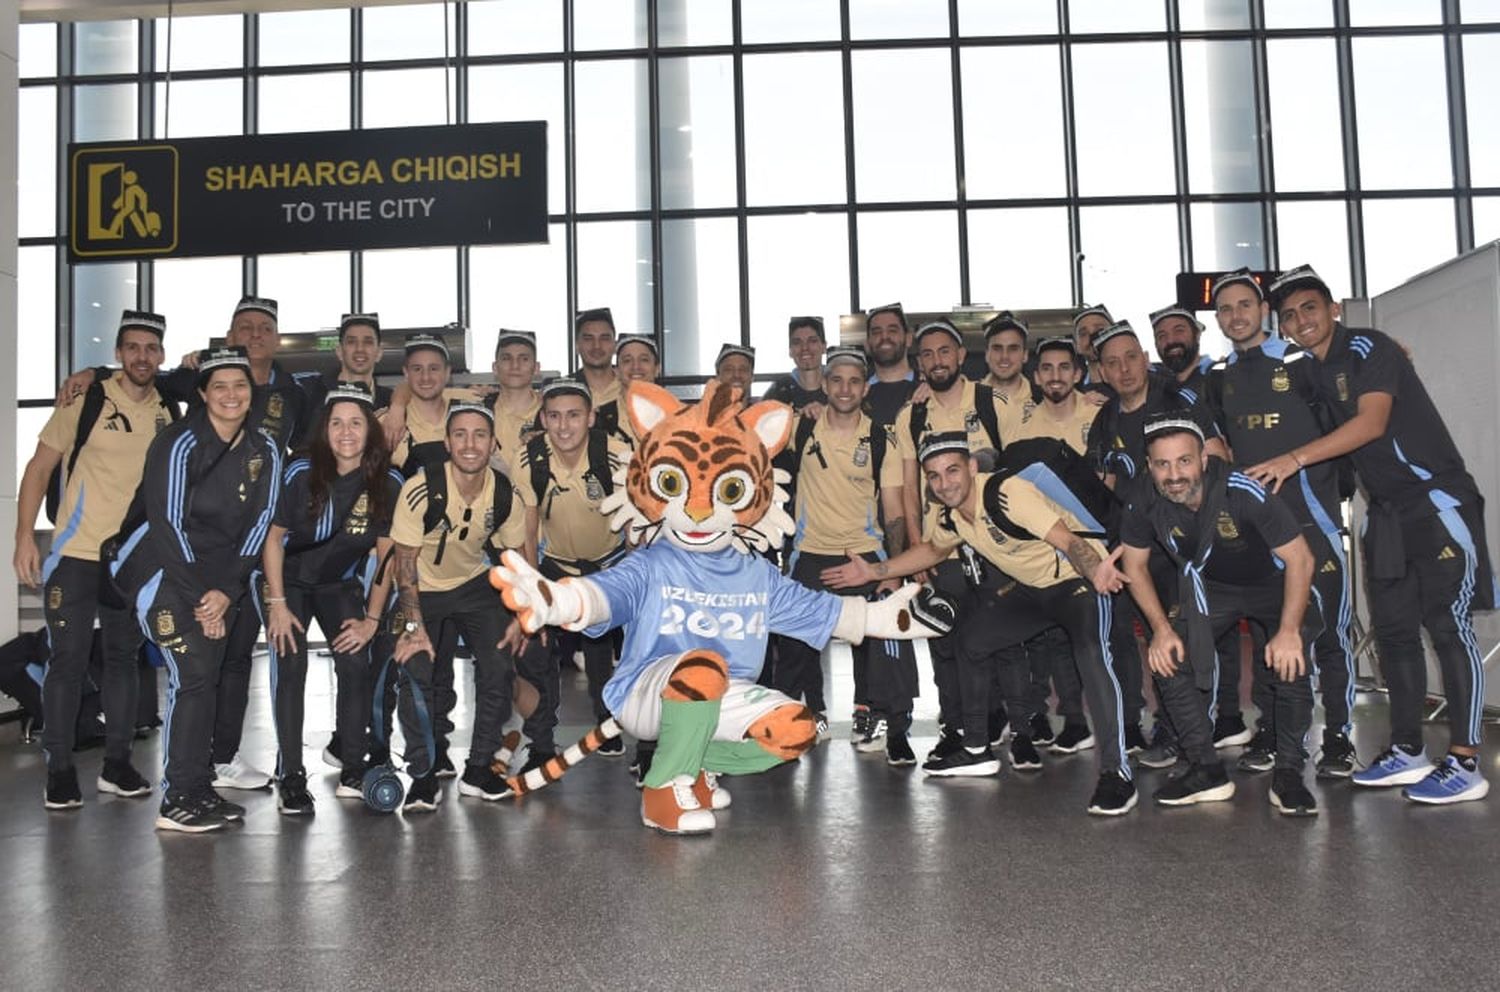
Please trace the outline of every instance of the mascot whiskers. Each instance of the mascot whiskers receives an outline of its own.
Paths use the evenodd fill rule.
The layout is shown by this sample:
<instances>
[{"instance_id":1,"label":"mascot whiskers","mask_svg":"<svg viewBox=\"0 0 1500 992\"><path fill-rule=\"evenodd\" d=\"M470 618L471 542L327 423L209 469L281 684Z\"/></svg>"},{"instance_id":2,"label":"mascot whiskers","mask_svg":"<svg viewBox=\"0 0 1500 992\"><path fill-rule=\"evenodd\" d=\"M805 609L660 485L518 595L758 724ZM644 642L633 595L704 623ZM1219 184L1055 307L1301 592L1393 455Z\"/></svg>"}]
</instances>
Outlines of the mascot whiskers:
<instances>
[{"instance_id":1,"label":"mascot whiskers","mask_svg":"<svg viewBox=\"0 0 1500 992\"><path fill-rule=\"evenodd\" d=\"M637 737L658 742L642 792L642 823L668 833L703 833L715 828L715 812L731 803L717 776L755 773L794 759L815 744L815 718L804 705L758 683L770 633L793 637L821 649L831 637L909 639L931 635L906 606L919 587L910 585L877 603L811 590L785 577L757 551L777 546L791 526L771 462L791 436L794 415L786 404L765 401L743 408L739 390L711 380L698 404L686 404L661 387L633 381L623 401L640 443L606 509L640 546L612 567L588 577L549 582L511 551L491 579L529 634L551 624L596 637L617 626L624 626L623 654L603 697L614 715L566 754L514 784L518 795L554 778L620 727Z\"/></svg>"}]
</instances>

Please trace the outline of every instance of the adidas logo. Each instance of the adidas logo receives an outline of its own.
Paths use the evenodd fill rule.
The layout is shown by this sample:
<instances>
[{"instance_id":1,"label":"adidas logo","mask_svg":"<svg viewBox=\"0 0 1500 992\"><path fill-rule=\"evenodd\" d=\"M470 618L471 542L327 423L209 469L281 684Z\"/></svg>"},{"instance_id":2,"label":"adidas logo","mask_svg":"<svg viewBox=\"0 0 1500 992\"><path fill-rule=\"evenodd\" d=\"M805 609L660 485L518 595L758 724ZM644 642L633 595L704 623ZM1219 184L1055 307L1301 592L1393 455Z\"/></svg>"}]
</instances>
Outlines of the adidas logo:
<instances>
[{"instance_id":1,"label":"adidas logo","mask_svg":"<svg viewBox=\"0 0 1500 992\"><path fill-rule=\"evenodd\" d=\"M1436 558L1439 560L1444 560L1453 559L1457 557L1456 553L1450 545L1445 545Z\"/></svg>"},{"instance_id":2,"label":"adidas logo","mask_svg":"<svg viewBox=\"0 0 1500 992\"><path fill-rule=\"evenodd\" d=\"M1320 570L1321 573L1335 573L1338 569L1337 565L1332 559L1328 559L1323 565Z\"/></svg>"}]
</instances>

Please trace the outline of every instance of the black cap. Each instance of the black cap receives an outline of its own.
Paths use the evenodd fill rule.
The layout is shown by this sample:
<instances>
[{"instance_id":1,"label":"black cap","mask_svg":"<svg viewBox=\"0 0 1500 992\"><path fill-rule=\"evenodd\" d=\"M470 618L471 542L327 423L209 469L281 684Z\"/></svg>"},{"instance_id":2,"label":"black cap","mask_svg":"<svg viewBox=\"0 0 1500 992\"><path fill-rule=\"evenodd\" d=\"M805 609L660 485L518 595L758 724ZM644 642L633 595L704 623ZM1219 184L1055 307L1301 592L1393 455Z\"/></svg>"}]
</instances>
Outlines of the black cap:
<instances>
[{"instance_id":1,"label":"black cap","mask_svg":"<svg viewBox=\"0 0 1500 992\"><path fill-rule=\"evenodd\" d=\"M1243 267L1222 275L1213 282L1210 294L1210 301L1216 301L1217 296L1221 290L1231 285L1242 284L1251 288L1259 299L1265 300L1266 292L1252 271L1247 267Z\"/></svg>"},{"instance_id":2,"label":"black cap","mask_svg":"<svg viewBox=\"0 0 1500 992\"><path fill-rule=\"evenodd\" d=\"M751 346L733 343L724 343L715 359L714 365L716 370L724 359L732 355L740 355L747 358L753 366L755 361L755 348Z\"/></svg>"},{"instance_id":3,"label":"black cap","mask_svg":"<svg viewBox=\"0 0 1500 992\"><path fill-rule=\"evenodd\" d=\"M246 311L262 312L270 316L273 320L277 320L277 301L273 299L251 295L246 295L239 300L234 311L235 316Z\"/></svg>"},{"instance_id":4,"label":"black cap","mask_svg":"<svg viewBox=\"0 0 1500 992\"><path fill-rule=\"evenodd\" d=\"M200 389L206 385L212 373L220 368L241 368L249 378L251 374L251 368L247 350L241 346L228 346L219 348L204 349L198 353L197 384Z\"/></svg>"},{"instance_id":5,"label":"black cap","mask_svg":"<svg viewBox=\"0 0 1500 992\"><path fill-rule=\"evenodd\" d=\"M370 313L346 313L341 316L339 327L340 336L351 326L356 325L365 325L371 327L375 332L378 339L380 331L379 313Z\"/></svg>"},{"instance_id":6,"label":"black cap","mask_svg":"<svg viewBox=\"0 0 1500 992\"><path fill-rule=\"evenodd\" d=\"M356 381L340 381L331 389L327 392L324 402L325 407L331 406L335 403L349 401L359 403L373 409L374 398L369 387L365 383Z\"/></svg>"},{"instance_id":7,"label":"black cap","mask_svg":"<svg viewBox=\"0 0 1500 992\"><path fill-rule=\"evenodd\" d=\"M404 344L404 353L408 356L417 351L425 349L437 351L443 356L445 362L449 361L449 350L441 336L423 332L417 332L406 336Z\"/></svg>"},{"instance_id":8,"label":"black cap","mask_svg":"<svg viewBox=\"0 0 1500 992\"><path fill-rule=\"evenodd\" d=\"M1128 320L1121 320L1096 333L1093 339L1094 354L1099 355L1104 344L1115 338L1127 335L1139 341L1138 336Z\"/></svg>"},{"instance_id":9,"label":"black cap","mask_svg":"<svg viewBox=\"0 0 1500 992\"><path fill-rule=\"evenodd\" d=\"M962 346L964 342L962 334L956 329L952 323L946 320L935 320L922 325L918 330L914 338L914 344L920 344L921 340L928 334L938 332L947 334L958 344Z\"/></svg>"},{"instance_id":10,"label":"black cap","mask_svg":"<svg viewBox=\"0 0 1500 992\"><path fill-rule=\"evenodd\" d=\"M1114 324L1114 319L1105 305L1101 304L1087 305L1073 315L1073 325L1075 330L1081 320L1090 315L1103 317L1109 324Z\"/></svg>"},{"instance_id":11,"label":"black cap","mask_svg":"<svg viewBox=\"0 0 1500 992\"><path fill-rule=\"evenodd\" d=\"M454 400L449 403L445 418L445 426L458 415L466 413L474 413L483 416L493 425L494 419L494 414L490 407L482 403L468 400Z\"/></svg>"},{"instance_id":12,"label":"black cap","mask_svg":"<svg viewBox=\"0 0 1500 992\"><path fill-rule=\"evenodd\" d=\"M508 344L527 344L535 351L537 346L537 336L535 332L522 330L513 330L501 328L499 332L497 343L497 349Z\"/></svg>"},{"instance_id":13,"label":"black cap","mask_svg":"<svg viewBox=\"0 0 1500 992\"><path fill-rule=\"evenodd\" d=\"M843 364L855 364L863 371L868 371L867 357L863 349L847 347L834 347L827 350L824 359L825 366L830 369L836 365Z\"/></svg>"},{"instance_id":14,"label":"black cap","mask_svg":"<svg viewBox=\"0 0 1500 992\"><path fill-rule=\"evenodd\" d=\"M629 344L641 344L648 348L659 362L660 355L658 346L653 336L642 334L627 334L618 336L615 351L617 356L623 347Z\"/></svg>"},{"instance_id":15,"label":"black cap","mask_svg":"<svg viewBox=\"0 0 1500 992\"><path fill-rule=\"evenodd\" d=\"M544 403L550 397L562 395L577 395L592 403L592 394L586 384L575 378L563 376L555 378L544 384L541 390L541 396Z\"/></svg>"},{"instance_id":16,"label":"black cap","mask_svg":"<svg viewBox=\"0 0 1500 992\"><path fill-rule=\"evenodd\" d=\"M1204 430L1197 422L1179 412L1148 414L1142 431L1147 444L1156 436L1187 432L1194 435L1201 441L1205 440Z\"/></svg>"},{"instance_id":17,"label":"black cap","mask_svg":"<svg viewBox=\"0 0 1500 992\"><path fill-rule=\"evenodd\" d=\"M1288 295L1297 290L1309 288L1318 288L1331 300L1332 295L1327 284L1310 265L1303 265L1285 271L1274 280L1268 290L1268 294L1274 307L1278 308Z\"/></svg>"},{"instance_id":18,"label":"black cap","mask_svg":"<svg viewBox=\"0 0 1500 992\"><path fill-rule=\"evenodd\" d=\"M961 431L935 433L928 435L920 449L919 456L919 461L924 463L929 459L939 454L950 452L960 452L967 456L971 453L967 434Z\"/></svg>"},{"instance_id":19,"label":"black cap","mask_svg":"<svg viewBox=\"0 0 1500 992\"><path fill-rule=\"evenodd\" d=\"M1009 310L1000 313L985 323L983 330L984 341L1005 330L1013 330L1019 332L1024 342L1029 339L1029 327Z\"/></svg>"},{"instance_id":20,"label":"black cap","mask_svg":"<svg viewBox=\"0 0 1500 992\"><path fill-rule=\"evenodd\" d=\"M1186 320L1200 332L1204 329L1204 325L1199 321L1193 311L1179 304L1174 304L1153 312L1149 316L1149 321L1154 330L1159 323L1169 317L1174 316L1181 317Z\"/></svg>"},{"instance_id":21,"label":"black cap","mask_svg":"<svg viewBox=\"0 0 1500 992\"><path fill-rule=\"evenodd\" d=\"M126 309L122 313L118 329L119 334L131 329L144 330L155 334L159 340L164 338L166 327L166 318L162 315L145 311Z\"/></svg>"},{"instance_id":22,"label":"black cap","mask_svg":"<svg viewBox=\"0 0 1500 992\"><path fill-rule=\"evenodd\" d=\"M903 307L899 301L893 303L880 306L871 309L866 312L866 327L868 332L871 321L877 316L883 313L895 313L904 329L907 325Z\"/></svg>"},{"instance_id":23,"label":"black cap","mask_svg":"<svg viewBox=\"0 0 1500 992\"><path fill-rule=\"evenodd\" d=\"M1062 335L1042 339L1035 348L1038 355L1045 351L1052 350L1066 350L1076 358L1078 354L1077 345L1073 338L1067 335Z\"/></svg>"}]
</instances>

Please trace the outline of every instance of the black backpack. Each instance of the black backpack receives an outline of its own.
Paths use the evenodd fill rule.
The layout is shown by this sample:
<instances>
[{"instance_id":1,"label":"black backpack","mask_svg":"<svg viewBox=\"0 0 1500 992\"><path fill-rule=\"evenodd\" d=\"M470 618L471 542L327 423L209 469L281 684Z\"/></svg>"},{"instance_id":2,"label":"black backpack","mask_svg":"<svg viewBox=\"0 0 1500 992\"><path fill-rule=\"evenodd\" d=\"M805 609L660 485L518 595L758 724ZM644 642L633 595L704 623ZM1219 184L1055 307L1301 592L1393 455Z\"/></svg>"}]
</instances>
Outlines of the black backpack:
<instances>
[{"instance_id":1,"label":"black backpack","mask_svg":"<svg viewBox=\"0 0 1500 992\"><path fill-rule=\"evenodd\" d=\"M987 482L981 497L986 513L1001 531L1019 540L1041 540L1045 536L1032 534L1009 518L1000 489L1006 478L1017 477L1030 482L1049 499L1071 513L1085 528L1076 532L1079 536L1103 540L1105 536L1104 522L1114 496L1093 471L1085 457L1076 453L1070 445L1060 439L1043 437L1015 441L1000 452L999 462ZM941 523L949 530L956 530L951 521L952 510L944 509Z\"/></svg>"},{"instance_id":2,"label":"black backpack","mask_svg":"<svg viewBox=\"0 0 1500 992\"><path fill-rule=\"evenodd\" d=\"M539 505L545 500L548 489L553 478L545 435L539 433L527 442L527 452L530 465L531 483ZM613 493L613 480L608 461L608 435L597 427L589 430L587 444L588 473L599 482L606 497Z\"/></svg>"},{"instance_id":3,"label":"black backpack","mask_svg":"<svg viewBox=\"0 0 1500 992\"><path fill-rule=\"evenodd\" d=\"M1001 440L997 414L994 403L992 386L982 383L976 383L974 396L977 418L984 429L995 451L1000 451L1003 446ZM925 401L913 404L910 428L912 442L914 447L920 451L922 438L926 430L928 418L928 407Z\"/></svg>"},{"instance_id":4,"label":"black backpack","mask_svg":"<svg viewBox=\"0 0 1500 992\"><path fill-rule=\"evenodd\" d=\"M83 448L102 414L105 398L103 381L96 381L85 391L74 441L64 463L60 462L54 469L49 479L45 496L45 510L48 521L55 524L66 486L66 480L71 476ZM161 399L161 404L172 422L180 418L176 404Z\"/></svg>"},{"instance_id":5,"label":"black backpack","mask_svg":"<svg viewBox=\"0 0 1500 992\"><path fill-rule=\"evenodd\" d=\"M442 533L433 563L440 566L445 551L447 535L451 528L447 516L448 493L445 463L424 465L422 469L427 487L427 503L423 518L423 529L424 535L441 529ZM513 491L510 479L491 467L490 471L494 479L494 503L492 509L492 535L508 517L512 505ZM486 538L492 559L496 557L494 547Z\"/></svg>"}]
</instances>

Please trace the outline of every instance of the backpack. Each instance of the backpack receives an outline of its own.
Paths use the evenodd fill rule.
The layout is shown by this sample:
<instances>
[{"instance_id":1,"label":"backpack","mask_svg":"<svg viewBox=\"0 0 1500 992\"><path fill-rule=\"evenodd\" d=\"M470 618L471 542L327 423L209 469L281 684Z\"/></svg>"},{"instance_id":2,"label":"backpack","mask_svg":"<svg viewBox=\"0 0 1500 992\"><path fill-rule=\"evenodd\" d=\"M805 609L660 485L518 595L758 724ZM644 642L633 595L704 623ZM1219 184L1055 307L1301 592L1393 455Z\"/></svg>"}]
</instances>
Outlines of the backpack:
<instances>
[{"instance_id":1,"label":"backpack","mask_svg":"<svg viewBox=\"0 0 1500 992\"><path fill-rule=\"evenodd\" d=\"M1016 441L1002 450L998 464L988 480L981 496L984 509L996 526L1007 535L1020 540L1042 540L1045 536L1033 534L1009 518L999 488L1007 478L1016 477L1031 483L1049 499L1073 515L1084 527L1077 536L1103 540L1105 536L1104 520L1108 513L1113 495L1091 468L1087 459L1062 440L1044 437ZM950 530L956 530L951 521L952 509L944 509L941 525Z\"/></svg>"},{"instance_id":2,"label":"backpack","mask_svg":"<svg viewBox=\"0 0 1500 992\"><path fill-rule=\"evenodd\" d=\"M447 534L451 529L447 516L448 492L446 474L446 464L440 463L435 465L424 465L422 469L427 487L427 503L423 518L423 533L428 534L440 529L443 532L432 564L440 566L445 551ZM496 469L489 469L494 479L494 502L491 516L493 524L492 535L508 517L512 502L513 492L510 480ZM487 543L487 547L494 552L493 546Z\"/></svg>"},{"instance_id":3,"label":"backpack","mask_svg":"<svg viewBox=\"0 0 1500 992\"><path fill-rule=\"evenodd\" d=\"M588 473L599 482L606 497L613 493L613 480L608 461L608 435L602 430L595 428L588 431L587 452ZM548 488L553 479L545 435L539 434L527 441L527 451L531 475L531 483L539 506L545 498Z\"/></svg>"},{"instance_id":4,"label":"backpack","mask_svg":"<svg viewBox=\"0 0 1500 992\"><path fill-rule=\"evenodd\" d=\"M48 521L55 524L64 494L67 479L72 475L75 465L103 410L105 398L103 381L96 381L85 391L74 441L65 461L55 466L48 482L45 497L45 510ZM162 399L161 404L167 411L171 422L180 418L177 406Z\"/></svg>"},{"instance_id":5,"label":"backpack","mask_svg":"<svg viewBox=\"0 0 1500 992\"><path fill-rule=\"evenodd\" d=\"M983 383L976 383L974 396L977 418L984 429L994 449L999 452L1003 446L1001 440L997 413L995 407L992 387ZM914 448L920 450L922 437L926 430L928 418L927 402L913 404L910 425L911 437Z\"/></svg>"}]
</instances>

